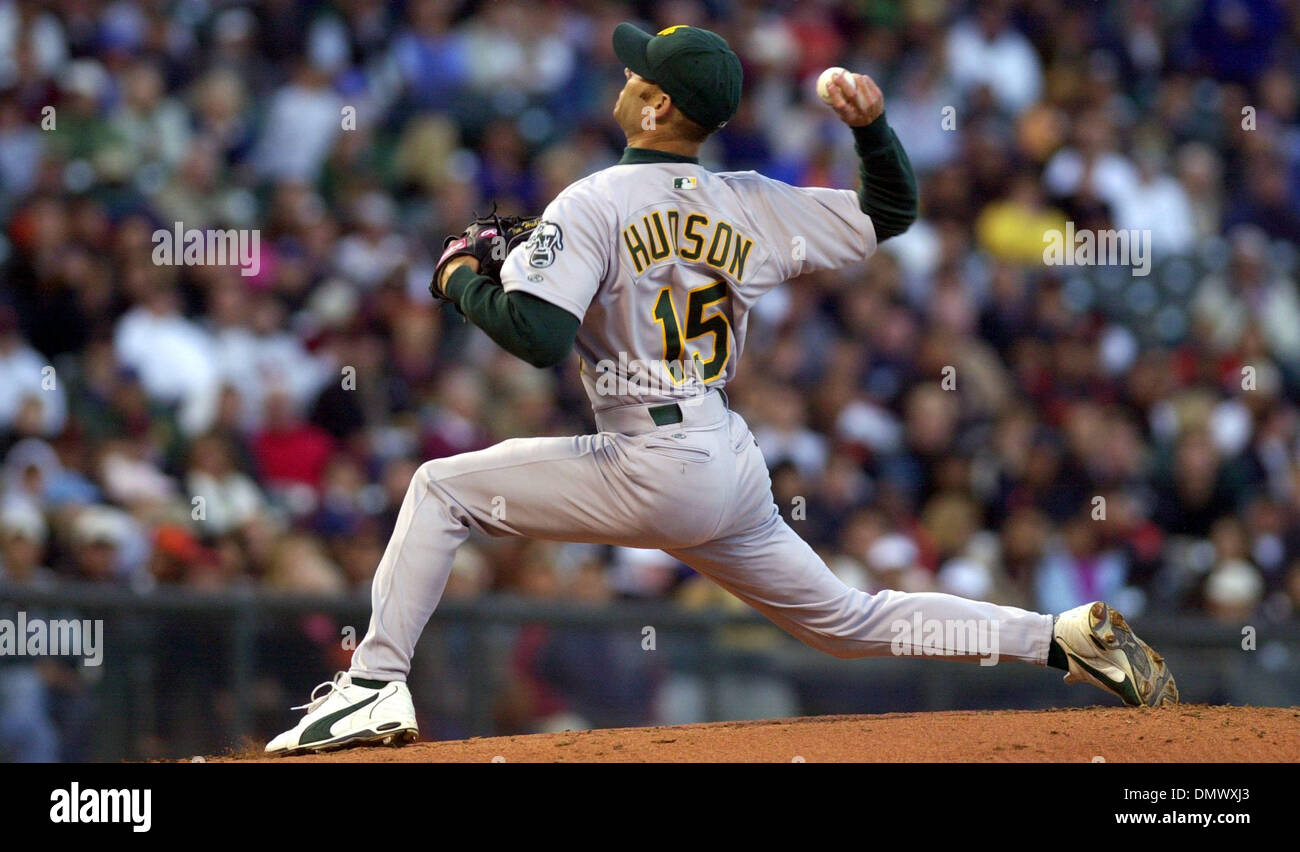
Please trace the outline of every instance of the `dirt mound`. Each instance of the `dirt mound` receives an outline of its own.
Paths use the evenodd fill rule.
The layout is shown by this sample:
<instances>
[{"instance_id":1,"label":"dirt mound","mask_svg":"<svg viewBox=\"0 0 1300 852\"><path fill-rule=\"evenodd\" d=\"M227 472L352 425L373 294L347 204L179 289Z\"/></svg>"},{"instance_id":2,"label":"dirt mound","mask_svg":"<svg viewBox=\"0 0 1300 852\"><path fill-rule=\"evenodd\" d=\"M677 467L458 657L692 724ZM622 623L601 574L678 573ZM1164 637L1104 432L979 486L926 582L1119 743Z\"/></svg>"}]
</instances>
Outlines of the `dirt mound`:
<instances>
[{"instance_id":1,"label":"dirt mound","mask_svg":"<svg viewBox=\"0 0 1300 852\"><path fill-rule=\"evenodd\" d=\"M799 762L1092 762L1245 762L1300 761L1300 708L1273 708L1183 705L1164 708L1086 708L1040 711L991 711L839 716L588 731L419 743L403 748L364 748L278 761L375 762ZM264 759L241 756L212 759L217 762Z\"/></svg>"}]
</instances>

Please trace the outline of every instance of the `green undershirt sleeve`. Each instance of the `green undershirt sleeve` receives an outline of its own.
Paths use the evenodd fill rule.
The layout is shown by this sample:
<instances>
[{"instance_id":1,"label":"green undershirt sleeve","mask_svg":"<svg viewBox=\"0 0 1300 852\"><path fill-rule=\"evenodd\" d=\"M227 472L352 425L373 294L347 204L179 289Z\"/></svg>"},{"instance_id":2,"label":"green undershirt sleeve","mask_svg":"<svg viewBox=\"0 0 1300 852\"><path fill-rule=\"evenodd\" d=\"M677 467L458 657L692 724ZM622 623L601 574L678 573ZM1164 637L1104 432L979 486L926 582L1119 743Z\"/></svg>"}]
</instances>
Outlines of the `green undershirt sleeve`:
<instances>
[{"instance_id":1,"label":"green undershirt sleeve","mask_svg":"<svg viewBox=\"0 0 1300 852\"><path fill-rule=\"evenodd\" d=\"M580 322L572 313L533 295L520 291L506 292L500 283L489 277L476 274L465 266L450 273L446 285L447 294L466 318L487 333L499 346L536 367L543 368L558 365L571 350Z\"/></svg>"},{"instance_id":2,"label":"green undershirt sleeve","mask_svg":"<svg viewBox=\"0 0 1300 852\"><path fill-rule=\"evenodd\" d=\"M918 217L918 193L916 180L908 157L892 128L887 125L884 112L875 121L863 127L852 128L856 149L861 159L860 168L861 185L858 191L861 209L872 218L878 242L903 233Z\"/></svg>"}]
</instances>

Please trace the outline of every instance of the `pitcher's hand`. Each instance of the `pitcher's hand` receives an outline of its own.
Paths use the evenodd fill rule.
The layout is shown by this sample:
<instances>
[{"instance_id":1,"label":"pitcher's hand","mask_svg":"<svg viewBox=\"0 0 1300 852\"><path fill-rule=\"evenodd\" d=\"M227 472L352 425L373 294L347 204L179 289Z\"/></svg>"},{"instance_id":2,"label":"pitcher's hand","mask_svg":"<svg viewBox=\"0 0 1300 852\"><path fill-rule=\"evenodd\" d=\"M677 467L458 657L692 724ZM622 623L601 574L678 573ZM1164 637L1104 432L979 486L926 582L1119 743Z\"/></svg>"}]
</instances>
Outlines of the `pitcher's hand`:
<instances>
[{"instance_id":1,"label":"pitcher's hand","mask_svg":"<svg viewBox=\"0 0 1300 852\"><path fill-rule=\"evenodd\" d=\"M884 112L884 99L881 90L869 76L849 72L837 75L827 87L831 106L839 118L851 127L859 127L869 125Z\"/></svg>"}]
</instances>

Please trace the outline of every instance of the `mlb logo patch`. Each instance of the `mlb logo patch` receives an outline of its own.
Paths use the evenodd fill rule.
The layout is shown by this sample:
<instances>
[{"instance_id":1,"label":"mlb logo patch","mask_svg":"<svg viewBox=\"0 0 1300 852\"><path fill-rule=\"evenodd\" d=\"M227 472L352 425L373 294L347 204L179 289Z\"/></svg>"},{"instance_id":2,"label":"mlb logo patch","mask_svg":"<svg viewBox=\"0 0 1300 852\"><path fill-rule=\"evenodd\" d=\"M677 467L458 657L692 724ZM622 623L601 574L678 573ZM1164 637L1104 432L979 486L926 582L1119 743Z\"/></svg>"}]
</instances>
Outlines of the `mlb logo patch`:
<instances>
[{"instance_id":1,"label":"mlb logo patch","mask_svg":"<svg viewBox=\"0 0 1300 852\"><path fill-rule=\"evenodd\" d=\"M673 178L673 188L679 190L689 190L697 188L697 178L692 176L685 176L683 177L677 177Z\"/></svg>"}]
</instances>

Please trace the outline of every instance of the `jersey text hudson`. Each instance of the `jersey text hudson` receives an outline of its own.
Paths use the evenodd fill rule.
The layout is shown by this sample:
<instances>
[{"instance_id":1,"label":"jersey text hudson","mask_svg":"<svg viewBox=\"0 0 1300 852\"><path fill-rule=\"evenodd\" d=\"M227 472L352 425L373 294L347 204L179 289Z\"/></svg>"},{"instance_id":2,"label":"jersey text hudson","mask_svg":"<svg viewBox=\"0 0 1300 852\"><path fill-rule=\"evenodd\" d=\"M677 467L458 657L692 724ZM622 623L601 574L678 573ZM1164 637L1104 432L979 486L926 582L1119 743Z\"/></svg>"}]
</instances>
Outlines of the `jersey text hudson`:
<instances>
[{"instance_id":1,"label":"jersey text hudson","mask_svg":"<svg viewBox=\"0 0 1300 852\"><path fill-rule=\"evenodd\" d=\"M641 216L640 221L629 224L622 231L623 244L636 275L640 274L652 265L671 257L693 262L701 262L725 272L736 282L743 280L745 265L753 245L753 240L745 236L733 225L726 221L713 222L703 213L689 213L683 217L678 210L657 211Z\"/></svg>"}]
</instances>

